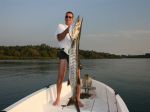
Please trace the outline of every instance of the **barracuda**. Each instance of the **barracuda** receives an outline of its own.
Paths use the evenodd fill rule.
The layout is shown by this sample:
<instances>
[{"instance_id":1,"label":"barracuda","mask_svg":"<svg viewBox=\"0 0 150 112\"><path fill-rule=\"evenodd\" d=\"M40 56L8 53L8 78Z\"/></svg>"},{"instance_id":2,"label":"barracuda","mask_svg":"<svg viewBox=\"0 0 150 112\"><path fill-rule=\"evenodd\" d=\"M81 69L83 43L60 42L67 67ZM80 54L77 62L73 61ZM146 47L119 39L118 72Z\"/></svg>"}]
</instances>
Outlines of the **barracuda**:
<instances>
[{"instance_id":1,"label":"barracuda","mask_svg":"<svg viewBox=\"0 0 150 112\"><path fill-rule=\"evenodd\" d=\"M69 84L71 85L72 93L72 98L71 96L70 100L67 105L70 105L72 101L72 104L73 102L77 110L77 112L80 112L80 107L79 109L78 101L76 97L77 91L77 85L80 84L80 80L77 74L78 74L79 64L79 48L80 38L82 25L83 19L82 19L78 16L74 25L72 32L71 31L70 36L72 41L71 48L69 50Z\"/></svg>"}]
</instances>

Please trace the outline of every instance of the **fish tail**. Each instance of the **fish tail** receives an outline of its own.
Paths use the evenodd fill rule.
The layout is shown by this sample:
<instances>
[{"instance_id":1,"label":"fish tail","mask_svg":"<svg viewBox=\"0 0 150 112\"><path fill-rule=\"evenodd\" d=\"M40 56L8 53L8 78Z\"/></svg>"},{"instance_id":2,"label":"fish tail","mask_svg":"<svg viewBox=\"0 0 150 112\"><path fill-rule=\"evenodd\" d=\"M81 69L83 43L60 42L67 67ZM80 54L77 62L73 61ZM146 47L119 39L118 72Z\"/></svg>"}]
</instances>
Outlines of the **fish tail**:
<instances>
[{"instance_id":1,"label":"fish tail","mask_svg":"<svg viewBox=\"0 0 150 112\"><path fill-rule=\"evenodd\" d=\"M74 104L77 111L78 112L80 112L80 110L77 98L75 98L71 97L69 100L68 104L66 105L68 106Z\"/></svg>"},{"instance_id":2,"label":"fish tail","mask_svg":"<svg viewBox=\"0 0 150 112\"><path fill-rule=\"evenodd\" d=\"M73 98L71 97L68 102L67 105L68 106L73 104L74 102L73 103Z\"/></svg>"}]
</instances>

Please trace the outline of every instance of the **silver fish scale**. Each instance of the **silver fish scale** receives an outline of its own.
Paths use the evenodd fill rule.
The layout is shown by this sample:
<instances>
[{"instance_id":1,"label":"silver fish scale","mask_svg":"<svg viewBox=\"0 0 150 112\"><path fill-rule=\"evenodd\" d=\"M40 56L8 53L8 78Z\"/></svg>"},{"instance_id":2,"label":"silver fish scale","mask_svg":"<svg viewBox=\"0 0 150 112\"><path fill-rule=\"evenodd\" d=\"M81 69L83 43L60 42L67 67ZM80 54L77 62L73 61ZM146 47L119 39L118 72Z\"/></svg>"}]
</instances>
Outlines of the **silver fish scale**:
<instances>
[{"instance_id":1,"label":"silver fish scale","mask_svg":"<svg viewBox=\"0 0 150 112\"><path fill-rule=\"evenodd\" d=\"M69 77L70 83L72 90L73 96L75 96L76 92L76 88L75 90L77 83L76 85L77 81L77 77L76 79L77 73L77 65L76 58L77 60L76 51L76 42L75 42L71 49L69 51Z\"/></svg>"}]
</instances>

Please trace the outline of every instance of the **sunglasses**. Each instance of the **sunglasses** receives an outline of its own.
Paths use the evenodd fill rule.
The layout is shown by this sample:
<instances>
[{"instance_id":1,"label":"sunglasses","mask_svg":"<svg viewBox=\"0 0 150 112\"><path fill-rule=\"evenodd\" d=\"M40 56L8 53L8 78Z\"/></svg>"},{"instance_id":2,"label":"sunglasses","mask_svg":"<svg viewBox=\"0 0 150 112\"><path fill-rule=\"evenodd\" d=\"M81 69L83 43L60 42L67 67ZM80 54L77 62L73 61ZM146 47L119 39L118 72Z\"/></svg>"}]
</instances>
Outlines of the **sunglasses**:
<instances>
[{"instance_id":1,"label":"sunglasses","mask_svg":"<svg viewBox=\"0 0 150 112\"><path fill-rule=\"evenodd\" d=\"M71 19L73 17L71 16L65 16L65 18L67 18Z\"/></svg>"}]
</instances>

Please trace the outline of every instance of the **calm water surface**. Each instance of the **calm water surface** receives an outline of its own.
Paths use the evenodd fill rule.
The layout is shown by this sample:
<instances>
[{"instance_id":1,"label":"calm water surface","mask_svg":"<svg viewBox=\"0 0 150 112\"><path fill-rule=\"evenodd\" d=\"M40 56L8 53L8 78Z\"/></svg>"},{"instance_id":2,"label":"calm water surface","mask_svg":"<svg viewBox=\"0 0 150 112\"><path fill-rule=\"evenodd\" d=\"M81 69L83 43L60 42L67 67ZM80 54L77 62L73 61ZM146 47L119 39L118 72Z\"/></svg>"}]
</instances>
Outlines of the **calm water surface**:
<instances>
[{"instance_id":1,"label":"calm water surface","mask_svg":"<svg viewBox=\"0 0 150 112\"><path fill-rule=\"evenodd\" d=\"M150 112L150 59L99 59L97 60L81 60L82 64L83 64L84 68L81 72L82 76L87 73L91 75L94 78L108 85L114 89L117 93L119 93L127 105L130 111L131 112ZM56 83L57 77L58 60L1 60L0 63L0 110L4 109L5 108L13 103L37 90L42 88L47 85L51 84ZM69 75L66 75L66 80L68 76Z\"/></svg>"}]
</instances>

